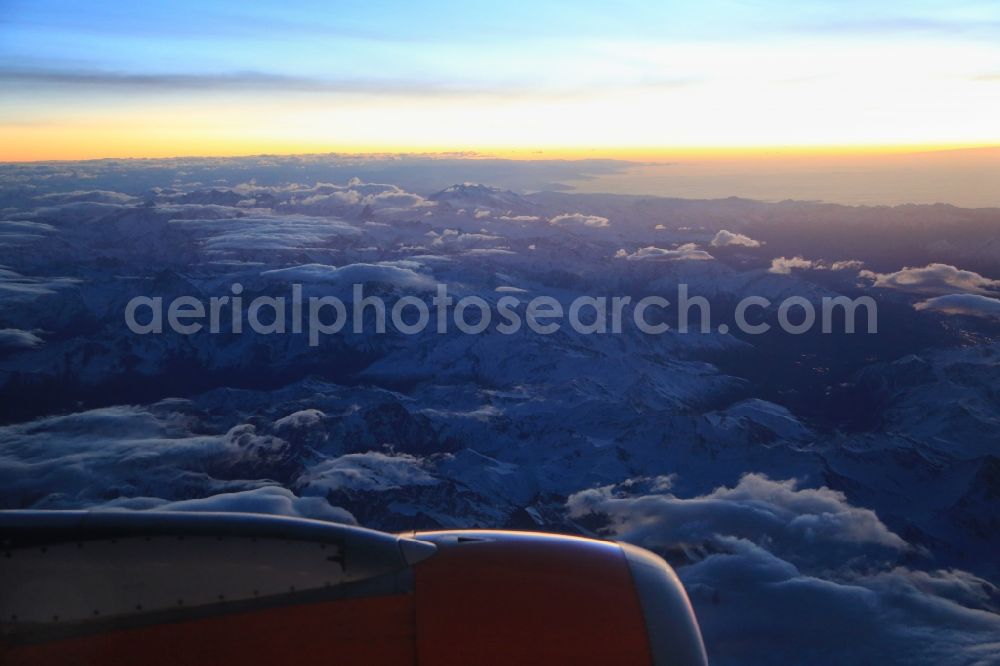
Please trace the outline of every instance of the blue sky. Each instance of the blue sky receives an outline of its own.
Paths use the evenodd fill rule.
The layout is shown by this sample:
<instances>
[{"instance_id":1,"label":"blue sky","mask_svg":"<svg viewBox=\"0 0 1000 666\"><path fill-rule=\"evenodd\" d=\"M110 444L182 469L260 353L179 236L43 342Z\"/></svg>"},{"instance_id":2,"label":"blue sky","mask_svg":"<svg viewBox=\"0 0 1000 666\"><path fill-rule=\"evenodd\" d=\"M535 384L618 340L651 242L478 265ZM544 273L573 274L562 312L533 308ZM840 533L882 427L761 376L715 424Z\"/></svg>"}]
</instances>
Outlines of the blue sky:
<instances>
[{"instance_id":1,"label":"blue sky","mask_svg":"<svg viewBox=\"0 0 1000 666\"><path fill-rule=\"evenodd\" d=\"M666 130L649 109L678 110L677 123L688 123L708 115L729 96L739 107L756 89L777 108L795 107L798 97L788 86L805 80L829 80L818 97L871 105L890 115L940 102L911 94L921 83L959 102L902 124L906 131L888 132L893 123L873 118L869 133L847 126L824 136L817 123L783 135L770 126L755 137L751 127L713 139L712 126L695 127L689 143L717 145L877 143L881 131L887 143L977 143L997 140L982 116L963 121L960 111L1000 93L1000 2L779 1L775 0L683 2L353 2L67 2L4 0L0 6L0 128L44 124L95 128L118 113L140 138L139 117L169 112L172 137L180 133L179 118L189 117L195 134L245 108L258 124L243 120L247 145L257 136L262 145L290 139L287 134L268 132L265 117L304 123L296 141L324 126L324 108L331 123L360 124L363 101L383 125L318 135L321 145L475 147L477 117L482 119L481 142L485 148L521 143L525 149L553 134L560 144L632 145L648 136L651 145L684 145L685 132ZM594 127L604 114L622 114L639 106L648 134ZM434 102L453 117L454 133L406 114L406 103L429 118ZM515 117L530 130L520 135L485 107L517 104ZM566 131L558 119L582 114L593 120ZM869 64L889 89L899 86L896 107ZM273 96L283 96L287 108L277 108ZM309 108L308 119L288 110ZM798 114L816 116L807 103ZM619 108L608 100L621 91ZM818 98L816 89L797 93ZM844 123L864 124L861 116Z\"/></svg>"}]
</instances>

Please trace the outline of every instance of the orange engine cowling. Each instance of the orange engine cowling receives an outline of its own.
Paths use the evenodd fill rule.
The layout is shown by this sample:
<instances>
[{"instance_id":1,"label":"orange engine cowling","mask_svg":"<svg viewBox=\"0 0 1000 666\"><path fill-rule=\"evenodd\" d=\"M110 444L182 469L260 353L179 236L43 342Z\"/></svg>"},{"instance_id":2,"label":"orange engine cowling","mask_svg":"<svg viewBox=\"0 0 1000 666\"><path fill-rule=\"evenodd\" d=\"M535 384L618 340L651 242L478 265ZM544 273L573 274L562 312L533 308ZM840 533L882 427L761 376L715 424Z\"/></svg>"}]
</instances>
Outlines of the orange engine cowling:
<instances>
[{"instance_id":1,"label":"orange engine cowling","mask_svg":"<svg viewBox=\"0 0 1000 666\"><path fill-rule=\"evenodd\" d=\"M415 567L417 655L419 664L461 665L526 664L702 664L706 661L696 621L681 584L664 561L645 550L613 543L578 538L529 533L459 531L417 535L439 547L438 554Z\"/></svg>"},{"instance_id":2,"label":"orange engine cowling","mask_svg":"<svg viewBox=\"0 0 1000 666\"><path fill-rule=\"evenodd\" d=\"M631 546L566 536L496 531L429 532L403 537L318 521L239 514L128 512L0 512L0 664L270 664L317 658L349 664L413 665L590 664L699 666L707 663L699 631L685 592L670 567L654 554Z\"/></svg>"}]
</instances>

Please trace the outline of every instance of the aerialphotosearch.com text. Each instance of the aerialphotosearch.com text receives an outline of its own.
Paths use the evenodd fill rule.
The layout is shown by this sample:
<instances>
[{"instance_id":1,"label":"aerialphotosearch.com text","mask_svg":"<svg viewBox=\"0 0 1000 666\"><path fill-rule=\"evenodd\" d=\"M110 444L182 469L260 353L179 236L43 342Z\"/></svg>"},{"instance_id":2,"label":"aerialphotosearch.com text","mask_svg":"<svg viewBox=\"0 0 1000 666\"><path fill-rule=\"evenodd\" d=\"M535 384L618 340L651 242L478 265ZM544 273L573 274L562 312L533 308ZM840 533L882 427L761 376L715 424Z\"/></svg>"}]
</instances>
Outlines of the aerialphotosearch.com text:
<instances>
[{"instance_id":1,"label":"aerialphotosearch.com text","mask_svg":"<svg viewBox=\"0 0 1000 666\"><path fill-rule=\"evenodd\" d=\"M430 299L407 294L397 298L365 293L364 284L353 284L349 301L332 295L304 296L302 284L291 284L291 297L266 295L245 298L243 284L233 283L229 294L206 299L184 295L166 302L159 296L136 296L127 303L124 314L126 325L135 335L160 334L167 330L183 335L228 333L241 334L247 329L259 335L307 334L309 346L319 346L321 338L349 330L356 334L385 334L389 327L404 335L418 335L430 329L443 335L454 328L464 334L477 335L491 328L504 336L518 333L524 326L537 335L551 335L567 325L578 334L618 334L631 325L644 334L659 335L673 330L679 333L731 333L729 323L713 324L711 303L704 296L690 295L687 284L679 284L673 301L661 295L631 296L578 296L567 304L551 296L500 295L492 301L472 294L457 299L448 293L448 285L439 283ZM818 305L802 296L793 296L776 303L762 296L743 297L727 319L744 335L762 335L773 328L763 317L769 312L776 314L776 325L787 334L800 335L815 330L817 324L823 333L833 333L835 319L844 333L854 333L859 312L863 312L866 333L877 333L877 303L870 297L824 297ZM667 322L670 315L676 327Z\"/></svg>"}]
</instances>

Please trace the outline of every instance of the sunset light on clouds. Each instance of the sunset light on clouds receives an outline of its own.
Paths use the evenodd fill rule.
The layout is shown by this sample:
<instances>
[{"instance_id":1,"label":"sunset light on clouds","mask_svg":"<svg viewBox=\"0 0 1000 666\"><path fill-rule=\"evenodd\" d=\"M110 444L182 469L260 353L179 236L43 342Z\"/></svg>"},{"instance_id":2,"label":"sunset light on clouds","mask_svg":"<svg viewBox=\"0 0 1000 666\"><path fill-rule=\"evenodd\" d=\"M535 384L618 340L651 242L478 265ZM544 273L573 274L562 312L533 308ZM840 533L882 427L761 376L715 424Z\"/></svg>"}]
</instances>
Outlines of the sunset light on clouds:
<instances>
[{"instance_id":1,"label":"sunset light on clouds","mask_svg":"<svg viewBox=\"0 0 1000 666\"><path fill-rule=\"evenodd\" d=\"M542 2L536 3L436 2L395 6L369 2L321 3L158 3L138 13L131 3L5 2L0 13L0 160L318 152L470 151L528 157L542 150L548 155L660 156L683 152L722 152L778 147L805 150L975 147L1000 144L1000 6L986 2L711 2Z\"/></svg>"}]
</instances>

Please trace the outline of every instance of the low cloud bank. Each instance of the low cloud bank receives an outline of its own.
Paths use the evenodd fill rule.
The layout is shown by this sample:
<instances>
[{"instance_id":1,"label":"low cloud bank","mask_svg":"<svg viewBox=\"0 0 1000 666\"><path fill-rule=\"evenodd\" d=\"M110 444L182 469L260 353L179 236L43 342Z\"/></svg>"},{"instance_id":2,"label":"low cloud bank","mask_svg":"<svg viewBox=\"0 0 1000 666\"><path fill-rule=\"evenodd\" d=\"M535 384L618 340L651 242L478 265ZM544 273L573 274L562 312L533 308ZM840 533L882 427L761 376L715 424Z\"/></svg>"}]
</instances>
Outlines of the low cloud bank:
<instances>
[{"instance_id":1,"label":"low cloud bank","mask_svg":"<svg viewBox=\"0 0 1000 666\"><path fill-rule=\"evenodd\" d=\"M789 258L784 256L773 259L769 272L775 274L788 275L794 270L830 270L834 271L849 270L860 270L863 266L863 262L856 260L839 260L831 263L821 260L812 260L797 256Z\"/></svg>"},{"instance_id":2,"label":"low cloud bank","mask_svg":"<svg viewBox=\"0 0 1000 666\"><path fill-rule=\"evenodd\" d=\"M1000 647L1000 615L996 615L999 591L988 582L966 572L950 570L919 570L899 564L905 554L913 558L916 549L882 523L873 511L851 505L842 493L826 488L799 488L794 481L777 481L758 474L746 474L734 488L721 488L700 497L682 498L669 494L670 479L638 480L573 494L567 504L571 518L604 522L603 534L663 552L681 545L691 563L677 568L698 614L713 665L796 663L825 664L862 663L896 663L938 665L988 663Z\"/></svg>"},{"instance_id":3,"label":"low cloud bank","mask_svg":"<svg viewBox=\"0 0 1000 666\"><path fill-rule=\"evenodd\" d=\"M552 217L549 221L550 224L556 226L581 226L595 228L603 228L610 225L608 218L594 215L587 215L579 213L563 214Z\"/></svg>"},{"instance_id":4,"label":"low cloud bank","mask_svg":"<svg viewBox=\"0 0 1000 666\"><path fill-rule=\"evenodd\" d=\"M762 243L743 234L731 232L727 230L720 230L715 236L709 244L713 247L738 246L753 248L760 247Z\"/></svg>"},{"instance_id":5,"label":"low cloud bank","mask_svg":"<svg viewBox=\"0 0 1000 666\"><path fill-rule=\"evenodd\" d=\"M931 298L915 304L914 308L921 311L933 311L945 314L974 316L988 318L1000 318L1000 299L977 294L952 294Z\"/></svg>"},{"instance_id":6,"label":"low cloud bank","mask_svg":"<svg viewBox=\"0 0 1000 666\"><path fill-rule=\"evenodd\" d=\"M923 267L907 267L896 272L884 274L867 271L862 271L859 276L872 282L873 287L929 294L946 294L958 291L970 293L982 293L1000 289L1000 280L993 280L972 271L963 270L951 265L940 263L933 263Z\"/></svg>"},{"instance_id":7,"label":"low cloud bank","mask_svg":"<svg viewBox=\"0 0 1000 666\"><path fill-rule=\"evenodd\" d=\"M708 260L715 259L709 253L700 249L693 243L686 243L674 249L665 249L652 246L641 248L632 253L628 253L625 249L620 249L615 256L629 261L662 261L685 260Z\"/></svg>"}]
</instances>

